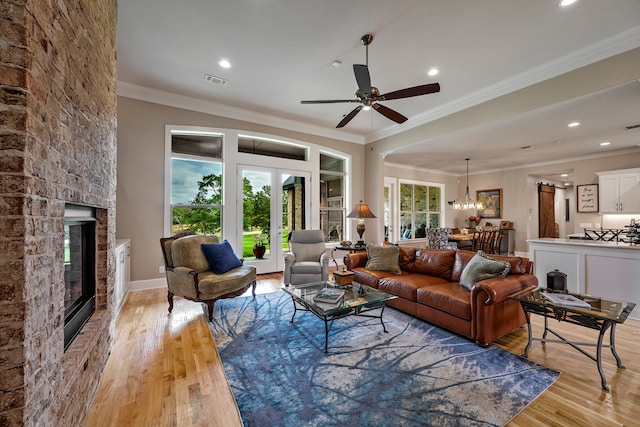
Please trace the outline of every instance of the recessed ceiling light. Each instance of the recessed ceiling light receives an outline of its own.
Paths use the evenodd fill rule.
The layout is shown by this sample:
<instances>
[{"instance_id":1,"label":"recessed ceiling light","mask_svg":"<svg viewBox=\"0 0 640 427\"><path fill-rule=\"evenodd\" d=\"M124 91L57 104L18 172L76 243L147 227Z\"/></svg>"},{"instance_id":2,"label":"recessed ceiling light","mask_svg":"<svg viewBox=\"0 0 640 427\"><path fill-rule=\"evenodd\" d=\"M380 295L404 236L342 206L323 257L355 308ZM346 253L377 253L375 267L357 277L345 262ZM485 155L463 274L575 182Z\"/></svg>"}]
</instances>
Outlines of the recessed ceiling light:
<instances>
[{"instance_id":1,"label":"recessed ceiling light","mask_svg":"<svg viewBox=\"0 0 640 427\"><path fill-rule=\"evenodd\" d=\"M577 122L572 122L568 124L568 127L576 127L580 125L580 122L579 122L575 121Z\"/></svg>"},{"instance_id":2,"label":"recessed ceiling light","mask_svg":"<svg viewBox=\"0 0 640 427\"><path fill-rule=\"evenodd\" d=\"M577 2L579 0L561 0L558 4L559 7L566 7L571 5Z\"/></svg>"},{"instance_id":3,"label":"recessed ceiling light","mask_svg":"<svg viewBox=\"0 0 640 427\"><path fill-rule=\"evenodd\" d=\"M569 186L572 184L568 182L566 182L565 181L564 186Z\"/></svg>"},{"instance_id":4,"label":"recessed ceiling light","mask_svg":"<svg viewBox=\"0 0 640 427\"><path fill-rule=\"evenodd\" d=\"M606 146L610 145L610 142L608 141L604 141L600 143L600 146Z\"/></svg>"},{"instance_id":5,"label":"recessed ceiling light","mask_svg":"<svg viewBox=\"0 0 640 427\"><path fill-rule=\"evenodd\" d=\"M342 64L343 63L339 60L335 60L332 62L332 66L336 68L340 67Z\"/></svg>"},{"instance_id":6,"label":"recessed ceiling light","mask_svg":"<svg viewBox=\"0 0 640 427\"><path fill-rule=\"evenodd\" d=\"M226 69L231 68L231 64L228 60L224 59L223 59L218 62L218 64L219 66Z\"/></svg>"},{"instance_id":7,"label":"recessed ceiling light","mask_svg":"<svg viewBox=\"0 0 640 427\"><path fill-rule=\"evenodd\" d=\"M570 175L566 173L564 173L560 175L562 176L560 177L567 177Z\"/></svg>"},{"instance_id":8,"label":"recessed ceiling light","mask_svg":"<svg viewBox=\"0 0 640 427\"><path fill-rule=\"evenodd\" d=\"M428 75L432 77L437 75L439 73L439 69L435 68L431 68L428 72Z\"/></svg>"}]
</instances>

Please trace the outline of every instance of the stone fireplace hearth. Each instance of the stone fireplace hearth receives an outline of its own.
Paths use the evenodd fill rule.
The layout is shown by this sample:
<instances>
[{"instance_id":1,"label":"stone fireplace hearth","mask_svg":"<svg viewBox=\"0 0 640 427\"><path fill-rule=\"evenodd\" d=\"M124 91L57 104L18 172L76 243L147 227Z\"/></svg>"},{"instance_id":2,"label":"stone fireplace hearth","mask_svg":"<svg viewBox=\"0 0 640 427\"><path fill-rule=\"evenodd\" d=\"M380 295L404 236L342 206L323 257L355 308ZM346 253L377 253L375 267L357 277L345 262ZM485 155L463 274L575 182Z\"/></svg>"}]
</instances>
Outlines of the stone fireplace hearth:
<instances>
[{"instance_id":1,"label":"stone fireplace hearth","mask_svg":"<svg viewBox=\"0 0 640 427\"><path fill-rule=\"evenodd\" d=\"M0 239L3 249L0 259L0 420L1 426L59 426L82 425L111 349L114 330L114 304L112 300L115 266L116 125L116 0L74 1L6 0L1 3L0 67ZM65 352L64 339L65 307L65 207L67 203L95 207L95 310Z\"/></svg>"}]
</instances>

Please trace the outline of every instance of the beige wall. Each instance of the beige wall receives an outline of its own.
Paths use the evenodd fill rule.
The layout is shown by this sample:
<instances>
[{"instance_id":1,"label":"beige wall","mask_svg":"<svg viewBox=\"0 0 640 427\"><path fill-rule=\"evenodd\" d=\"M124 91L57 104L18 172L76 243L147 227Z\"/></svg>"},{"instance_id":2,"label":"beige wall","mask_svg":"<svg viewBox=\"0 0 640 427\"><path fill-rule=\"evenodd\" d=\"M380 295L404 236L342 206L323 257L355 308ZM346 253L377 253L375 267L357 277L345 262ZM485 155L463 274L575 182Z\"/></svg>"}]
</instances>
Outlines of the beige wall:
<instances>
[{"instance_id":1,"label":"beige wall","mask_svg":"<svg viewBox=\"0 0 640 427\"><path fill-rule=\"evenodd\" d=\"M158 240L164 236L164 174L165 125L175 125L231 129L255 132L288 138L323 146L351 156L352 166L352 193L354 201L363 198L364 187L362 178L364 146L253 123L245 122L193 111L161 105L120 96L118 101L118 169L117 204L117 239L131 239L132 245L131 280L136 281L164 278L164 274L158 272L158 268L163 262ZM265 166L268 166L268 158L265 158Z\"/></svg>"}]
</instances>

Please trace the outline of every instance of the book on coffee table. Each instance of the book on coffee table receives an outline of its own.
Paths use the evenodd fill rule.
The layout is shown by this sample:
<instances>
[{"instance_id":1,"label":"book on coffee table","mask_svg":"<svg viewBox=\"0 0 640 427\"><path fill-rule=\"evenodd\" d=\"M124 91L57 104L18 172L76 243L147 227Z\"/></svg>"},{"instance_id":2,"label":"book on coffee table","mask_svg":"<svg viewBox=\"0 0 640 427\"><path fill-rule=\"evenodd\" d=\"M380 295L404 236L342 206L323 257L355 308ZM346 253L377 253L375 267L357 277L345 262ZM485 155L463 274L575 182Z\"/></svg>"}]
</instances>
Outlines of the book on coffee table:
<instances>
[{"instance_id":1,"label":"book on coffee table","mask_svg":"<svg viewBox=\"0 0 640 427\"><path fill-rule=\"evenodd\" d=\"M591 308L590 304L572 295L568 294L554 293L549 293L545 292L540 294L546 299L556 304L561 305L577 307L584 308Z\"/></svg>"},{"instance_id":2,"label":"book on coffee table","mask_svg":"<svg viewBox=\"0 0 640 427\"><path fill-rule=\"evenodd\" d=\"M313 297L314 301L334 304L341 300L345 296L345 292L339 289L331 288L325 288L321 290Z\"/></svg>"}]
</instances>

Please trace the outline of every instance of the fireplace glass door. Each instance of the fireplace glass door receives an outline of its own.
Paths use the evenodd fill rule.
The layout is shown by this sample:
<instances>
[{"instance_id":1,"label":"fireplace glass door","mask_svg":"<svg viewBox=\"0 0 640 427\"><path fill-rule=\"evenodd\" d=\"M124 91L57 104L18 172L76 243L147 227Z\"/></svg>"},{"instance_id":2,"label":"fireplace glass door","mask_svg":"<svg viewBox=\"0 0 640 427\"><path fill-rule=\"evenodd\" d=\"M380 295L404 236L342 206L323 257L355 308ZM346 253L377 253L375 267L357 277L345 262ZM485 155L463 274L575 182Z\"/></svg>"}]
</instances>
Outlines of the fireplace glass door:
<instances>
[{"instance_id":1,"label":"fireplace glass door","mask_svg":"<svg viewBox=\"0 0 640 427\"><path fill-rule=\"evenodd\" d=\"M65 291L64 299L65 309L65 328L64 333L65 351L95 310L95 284L96 280L95 261L95 224L96 220L93 209L80 206L67 205L65 212L64 265Z\"/></svg>"}]
</instances>

